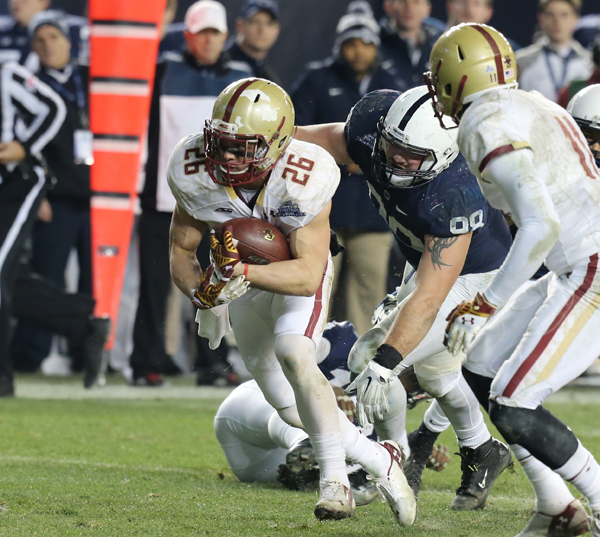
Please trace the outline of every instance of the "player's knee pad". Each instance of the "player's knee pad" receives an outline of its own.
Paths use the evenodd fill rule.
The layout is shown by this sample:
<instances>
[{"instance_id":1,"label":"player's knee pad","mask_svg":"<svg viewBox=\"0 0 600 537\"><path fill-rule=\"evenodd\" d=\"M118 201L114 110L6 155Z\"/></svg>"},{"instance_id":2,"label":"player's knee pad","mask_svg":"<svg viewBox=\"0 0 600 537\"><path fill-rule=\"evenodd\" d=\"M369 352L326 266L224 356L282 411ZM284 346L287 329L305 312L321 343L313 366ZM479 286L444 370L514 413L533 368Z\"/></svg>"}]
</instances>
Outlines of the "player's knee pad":
<instances>
[{"instance_id":1,"label":"player's knee pad","mask_svg":"<svg viewBox=\"0 0 600 537\"><path fill-rule=\"evenodd\" d=\"M517 444L528 450L532 455L552 469L560 468L570 459L577 449L578 445L577 438L567 426L540 405L535 410L506 406L490 400L489 407L489 415L491 420L509 444Z\"/></svg>"},{"instance_id":2,"label":"player's knee pad","mask_svg":"<svg viewBox=\"0 0 600 537\"><path fill-rule=\"evenodd\" d=\"M443 397L455 387L460 377L458 371L455 371L438 378L429 378L419 375L417 367L415 367L415 370L418 381L421 388L434 398L438 399Z\"/></svg>"},{"instance_id":3,"label":"player's knee pad","mask_svg":"<svg viewBox=\"0 0 600 537\"><path fill-rule=\"evenodd\" d=\"M315 355L316 351L314 343L310 339L303 336L295 335L286 335L278 337L275 343L275 354L283 369L290 373L295 377L300 376L307 367L307 363L312 364L317 368Z\"/></svg>"}]
</instances>

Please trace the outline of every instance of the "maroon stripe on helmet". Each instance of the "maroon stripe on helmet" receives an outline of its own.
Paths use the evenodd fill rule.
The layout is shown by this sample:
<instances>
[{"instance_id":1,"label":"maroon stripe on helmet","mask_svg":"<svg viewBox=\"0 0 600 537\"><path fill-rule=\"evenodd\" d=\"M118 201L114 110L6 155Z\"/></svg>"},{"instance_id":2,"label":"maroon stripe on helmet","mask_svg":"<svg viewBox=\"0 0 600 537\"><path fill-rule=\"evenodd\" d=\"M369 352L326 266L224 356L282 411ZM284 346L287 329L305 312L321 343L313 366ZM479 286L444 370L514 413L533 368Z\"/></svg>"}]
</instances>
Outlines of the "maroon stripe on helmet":
<instances>
[{"instance_id":1,"label":"maroon stripe on helmet","mask_svg":"<svg viewBox=\"0 0 600 537\"><path fill-rule=\"evenodd\" d=\"M501 155L515 150L514 144L508 144L497 148L488 154L481 162L479 168L479 172L482 173L491 160Z\"/></svg>"},{"instance_id":2,"label":"maroon stripe on helmet","mask_svg":"<svg viewBox=\"0 0 600 537\"><path fill-rule=\"evenodd\" d=\"M453 107L450 116L454 118L457 111L458 106L461 104L461 97L466 83L468 78L466 74L462 78L458 88L456 97L453 103Z\"/></svg>"},{"instance_id":3,"label":"maroon stripe on helmet","mask_svg":"<svg viewBox=\"0 0 600 537\"><path fill-rule=\"evenodd\" d=\"M504 71L503 69L501 53L496 43L490 33L482 27L478 25L473 25L473 28L480 32L487 41L491 48L494 53L495 60L498 77L499 84L505 84Z\"/></svg>"},{"instance_id":4,"label":"maroon stripe on helmet","mask_svg":"<svg viewBox=\"0 0 600 537\"><path fill-rule=\"evenodd\" d=\"M223 120L225 123L229 123L233 109L243 91L255 81L258 80L255 78L248 79L235 91L226 108Z\"/></svg>"}]
</instances>

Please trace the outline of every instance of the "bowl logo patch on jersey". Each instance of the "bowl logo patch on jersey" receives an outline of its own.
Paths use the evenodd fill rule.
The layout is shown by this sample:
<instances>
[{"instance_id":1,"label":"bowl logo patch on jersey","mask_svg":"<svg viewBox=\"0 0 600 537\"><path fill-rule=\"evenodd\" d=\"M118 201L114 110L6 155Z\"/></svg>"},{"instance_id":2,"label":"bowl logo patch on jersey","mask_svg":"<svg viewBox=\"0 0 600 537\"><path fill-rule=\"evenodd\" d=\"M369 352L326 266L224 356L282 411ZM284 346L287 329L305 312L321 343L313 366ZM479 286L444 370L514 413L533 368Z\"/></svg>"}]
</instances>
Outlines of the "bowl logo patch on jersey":
<instances>
[{"instance_id":1,"label":"bowl logo patch on jersey","mask_svg":"<svg viewBox=\"0 0 600 537\"><path fill-rule=\"evenodd\" d=\"M276 210L271 209L270 216L275 217L298 216L296 217L306 216L306 213L300 211L298 205L290 201L286 201Z\"/></svg>"}]
</instances>

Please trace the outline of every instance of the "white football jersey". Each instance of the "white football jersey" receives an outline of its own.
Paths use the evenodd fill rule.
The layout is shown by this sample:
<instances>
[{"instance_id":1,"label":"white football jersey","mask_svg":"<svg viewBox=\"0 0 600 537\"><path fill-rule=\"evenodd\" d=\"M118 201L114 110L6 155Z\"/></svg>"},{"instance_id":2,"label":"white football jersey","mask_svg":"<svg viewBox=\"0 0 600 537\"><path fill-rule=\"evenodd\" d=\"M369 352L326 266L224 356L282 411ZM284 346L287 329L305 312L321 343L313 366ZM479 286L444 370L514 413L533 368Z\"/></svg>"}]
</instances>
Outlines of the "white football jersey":
<instances>
[{"instance_id":1,"label":"white football jersey","mask_svg":"<svg viewBox=\"0 0 600 537\"><path fill-rule=\"evenodd\" d=\"M233 188L223 186L214 182L205 167L204 144L204 134L200 133L185 138L178 143L170 158L167 171L168 183L179 206L195 219L207 223L211 229L231 219L245 217L254 217L271 223L287 236L294 230L306 225L319 214L331 199L340 181L340 171L333 158L328 152L314 144L293 140L270 174L268 181L261 191L252 210L238 195Z\"/></svg>"},{"instance_id":2,"label":"white football jersey","mask_svg":"<svg viewBox=\"0 0 600 537\"><path fill-rule=\"evenodd\" d=\"M513 150L531 150L538 179L544 183L561 222L561 234L546 258L545 263L549 269L558 274L566 273L579 262L600 250L600 175L586 141L583 135L571 116L562 108L536 92L507 89L482 94L468 107L460 123L458 134L459 146L469 165L471 171L477 178L484 194L491 205L507 213L511 213L510 203L496 183L485 180L485 167L495 157Z\"/></svg>"}]
</instances>

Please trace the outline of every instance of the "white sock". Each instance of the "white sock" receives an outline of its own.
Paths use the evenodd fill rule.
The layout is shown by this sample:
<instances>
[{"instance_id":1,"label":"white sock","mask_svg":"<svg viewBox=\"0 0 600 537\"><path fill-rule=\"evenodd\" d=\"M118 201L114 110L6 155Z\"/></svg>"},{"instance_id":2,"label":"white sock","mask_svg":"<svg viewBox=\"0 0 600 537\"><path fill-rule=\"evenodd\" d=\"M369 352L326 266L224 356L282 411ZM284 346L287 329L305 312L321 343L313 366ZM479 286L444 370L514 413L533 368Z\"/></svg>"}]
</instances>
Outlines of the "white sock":
<instances>
[{"instance_id":1,"label":"white sock","mask_svg":"<svg viewBox=\"0 0 600 537\"><path fill-rule=\"evenodd\" d=\"M308 437L307 433L301 429L292 426L283 421L275 410L269 419L267 425L269 437L278 447L285 448L290 448L296 445L300 441Z\"/></svg>"},{"instance_id":2,"label":"white sock","mask_svg":"<svg viewBox=\"0 0 600 537\"><path fill-rule=\"evenodd\" d=\"M438 433L442 433L451 425L450 422L444 413L437 400L434 400L425 413L423 420L423 422L428 430Z\"/></svg>"},{"instance_id":3,"label":"white sock","mask_svg":"<svg viewBox=\"0 0 600 537\"><path fill-rule=\"evenodd\" d=\"M408 445L406 430L405 428L406 424L407 394L401 382L398 377L394 376L390 381L389 395L388 398L389 409L384 415L384 420L375 420L374 426L378 436L381 440L390 439L401 443L403 447ZM408 456L406 450L404 455Z\"/></svg>"},{"instance_id":4,"label":"white sock","mask_svg":"<svg viewBox=\"0 0 600 537\"><path fill-rule=\"evenodd\" d=\"M342 431L344 447L346 453L346 457L351 461L360 465L366 471L375 477L386 477L390 464L390 456L388 451L377 443L370 440L359 431L347 418L343 411L340 410L340 427Z\"/></svg>"},{"instance_id":5,"label":"white sock","mask_svg":"<svg viewBox=\"0 0 600 537\"><path fill-rule=\"evenodd\" d=\"M566 508L574 499L566 484L560 476L534 457L524 448L519 445L514 444L509 446L513 454L521 466L532 485L534 489L536 497L536 511L544 514L553 516L563 512Z\"/></svg>"},{"instance_id":6,"label":"white sock","mask_svg":"<svg viewBox=\"0 0 600 537\"><path fill-rule=\"evenodd\" d=\"M556 473L569 482L579 491L585 496L592 510L596 511L600 510L600 467L590 452L579 443L577 450L569 460L561 467L556 469Z\"/></svg>"},{"instance_id":7,"label":"white sock","mask_svg":"<svg viewBox=\"0 0 600 537\"><path fill-rule=\"evenodd\" d=\"M458 383L447 393L444 396L437 398L440 406L452 425L457 438L458 445L462 447L476 448L489 440L491 436L485 424L481 410L477 399L461 374Z\"/></svg>"},{"instance_id":8,"label":"white sock","mask_svg":"<svg viewBox=\"0 0 600 537\"><path fill-rule=\"evenodd\" d=\"M341 433L333 434L320 434L310 435L310 440L315 452L315 456L319 464L320 476L320 480L331 479L339 481L350 487L346 471L345 458L343 440Z\"/></svg>"}]
</instances>

